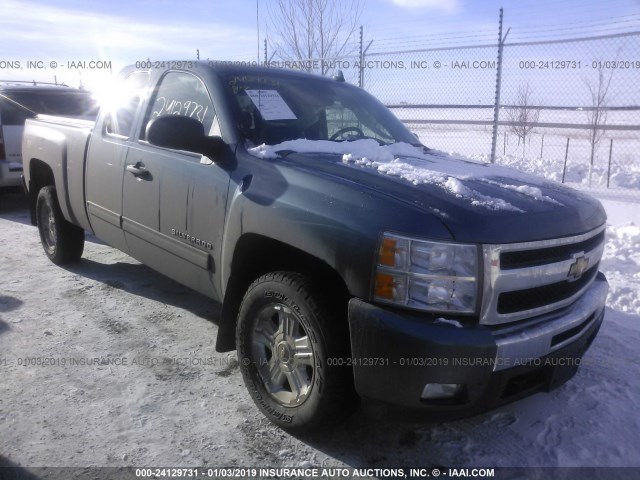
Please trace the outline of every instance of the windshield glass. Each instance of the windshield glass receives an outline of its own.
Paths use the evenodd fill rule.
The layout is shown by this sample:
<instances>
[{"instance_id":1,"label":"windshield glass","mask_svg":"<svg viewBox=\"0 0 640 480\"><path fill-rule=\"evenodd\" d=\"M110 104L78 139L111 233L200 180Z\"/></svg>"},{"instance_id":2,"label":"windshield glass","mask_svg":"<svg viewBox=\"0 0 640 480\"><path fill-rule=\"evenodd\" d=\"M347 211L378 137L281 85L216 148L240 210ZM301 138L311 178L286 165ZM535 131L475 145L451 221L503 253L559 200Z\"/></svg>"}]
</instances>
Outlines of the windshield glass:
<instances>
[{"instance_id":1,"label":"windshield glass","mask_svg":"<svg viewBox=\"0 0 640 480\"><path fill-rule=\"evenodd\" d=\"M268 71L248 74L227 74L224 81L233 105L239 130L250 147L263 144L274 145L289 140L299 139L345 141L367 138L375 139L379 144L389 144L400 142L419 144L417 138L382 104L366 92L349 84L323 78L304 77Z\"/></svg>"}]
</instances>

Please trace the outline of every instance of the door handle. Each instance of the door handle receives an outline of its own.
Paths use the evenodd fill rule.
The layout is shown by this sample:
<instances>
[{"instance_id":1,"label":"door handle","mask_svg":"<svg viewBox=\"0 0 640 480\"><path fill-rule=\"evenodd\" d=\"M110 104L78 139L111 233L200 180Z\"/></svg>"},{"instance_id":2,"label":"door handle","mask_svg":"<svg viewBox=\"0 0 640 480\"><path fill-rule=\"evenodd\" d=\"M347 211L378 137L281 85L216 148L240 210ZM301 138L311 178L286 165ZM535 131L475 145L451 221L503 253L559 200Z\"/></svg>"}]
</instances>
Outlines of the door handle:
<instances>
[{"instance_id":1,"label":"door handle","mask_svg":"<svg viewBox=\"0 0 640 480\"><path fill-rule=\"evenodd\" d=\"M126 166L126 170L136 176L144 177L145 176L149 175L149 172L145 167L138 163L139 164L132 165L128 165Z\"/></svg>"}]
</instances>

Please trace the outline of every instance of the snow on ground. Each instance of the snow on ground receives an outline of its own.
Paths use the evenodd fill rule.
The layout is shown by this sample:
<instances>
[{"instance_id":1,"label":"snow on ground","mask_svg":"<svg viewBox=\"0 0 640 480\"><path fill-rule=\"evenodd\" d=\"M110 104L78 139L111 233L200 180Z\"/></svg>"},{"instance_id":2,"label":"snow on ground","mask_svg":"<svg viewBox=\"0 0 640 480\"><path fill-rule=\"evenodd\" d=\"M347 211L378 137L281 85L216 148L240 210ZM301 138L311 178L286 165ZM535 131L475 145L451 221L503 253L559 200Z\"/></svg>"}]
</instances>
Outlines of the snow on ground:
<instances>
[{"instance_id":1,"label":"snow on ground","mask_svg":"<svg viewBox=\"0 0 640 480\"><path fill-rule=\"evenodd\" d=\"M514 166L523 171L535 173L556 181L561 181L564 173L565 181L585 186L589 184L589 161L591 153L588 129L559 129L547 128L535 129L527 136L526 149L522 146L517 136L507 128L500 128L497 138L496 151L498 164ZM459 109L454 110L423 109L397 110L393 110L420 139L423 144L433 148L480 161L488 161L492 145L491 126L473 127L468 125L411 123L411 119L431 119L435 120L474 119L491 120L493 111L489 109ZM640 179L639 138L633 131L607 130L595 149L591 185L605 187L609 184L613 188L640 190ZM543 111L540 121L581 124L585 119L585 112ZM626 111L607 120L618 125L628 125L634 122Z\"/></svg>"},{"instance_id":2,"label":"snow on ground","mask_svg":"<svg viewBox=\"0 0 640 480\"><path fill-rule=\"evenodd\" d=\"M640 317L640 203L630 203L608 200L603 200L609 219L609 226L607 232L607 241L601 268L607 275L610 285L610 291L608 299L608 305L617 311L631 313Z\"/></svg>"},{"instance_id":3,"label":"snow on ground","mask_svg":"<svg viewBox=\"0 0 640 480\"><path fill-rule=\"evenodd\" d=\"M143 266L136 261L90 237L81 263L65 269L51 264L42 253L36 229L28 224L27 203L18 195L1 197L0 203L0 462L24 466L132 465L137 466L349 466L360 467L415 466L476 467L523 466L640 466L640 367L639 248L640 204L604 198L611 225L602 267L612 283L604 324L574 379L550 394L540 394L473 418L437 425L409 425L385 422L359 414L324 434L293 436L271 425L255 408L245 390L234 354L219 354L214 351L218 305ZM24 359L43 359L46 365L29 363Z\"/></svg>"}]
</instances>

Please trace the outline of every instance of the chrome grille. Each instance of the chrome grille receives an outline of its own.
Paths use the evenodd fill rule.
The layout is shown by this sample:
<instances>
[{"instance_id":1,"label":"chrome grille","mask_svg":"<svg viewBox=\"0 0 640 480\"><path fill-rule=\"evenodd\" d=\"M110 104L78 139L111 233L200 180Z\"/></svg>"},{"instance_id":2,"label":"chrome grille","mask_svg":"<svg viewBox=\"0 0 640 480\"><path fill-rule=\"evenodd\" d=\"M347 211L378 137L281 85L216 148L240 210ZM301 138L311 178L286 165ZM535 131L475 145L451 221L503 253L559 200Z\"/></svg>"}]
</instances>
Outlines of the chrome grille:
<instances>
[{"instance_id":1,"label":"chrome grille","mask_svg":"<svg viewBox=\"0 0 640 480\"><path fill-rule=\"evenodd\" d=\"M595 279L604 249L604 225L586 234L556 239L512 244L483 246L484 264L484 288L480 319L481 324L494 325L519 321L549 312L569 305L579 298Z\"/></svg>"}]
</instances>

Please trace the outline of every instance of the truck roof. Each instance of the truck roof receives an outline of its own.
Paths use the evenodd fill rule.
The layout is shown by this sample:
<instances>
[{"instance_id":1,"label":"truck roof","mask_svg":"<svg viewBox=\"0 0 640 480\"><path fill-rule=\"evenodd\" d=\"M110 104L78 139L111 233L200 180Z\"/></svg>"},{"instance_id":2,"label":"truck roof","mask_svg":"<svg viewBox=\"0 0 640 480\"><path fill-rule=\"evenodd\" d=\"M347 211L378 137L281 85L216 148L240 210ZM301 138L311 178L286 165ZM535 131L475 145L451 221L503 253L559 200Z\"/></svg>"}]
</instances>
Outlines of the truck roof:
<instances>
[{"instance_id":1,"label":"truck roof","mask_svg":"<svg viewBox=\"0 0 640 480\"><path fill-rule=\"evenodd\" d=\"M0 80L0 91L23 91L27 92L32 91L75 91L87 91L83 89L77 89L64 84L58 84L41 82L6 80Z\"/></svg>"},{"instance_id":2,"label":"truck roof","mask_svg":"<svg viewBox=\"0 0 640 480\"><path fill-rule=\"evenodd\" d=\"M121 74L130 72L136 70L148 70L152 71L159 70L186 70L196 72L209 69L215 72L224 73L231 73L242 75L273 73L302 77L312 77L318 79L325 79L329 81L336 81L331 77L301 70L276 67L259 66L252 62L213 60L164 60L166 61L147 62L149 68L144 68L145 62L139 62L140 66L136 65L129 65L122 70Z\"/></svg>"}]
</instances>

